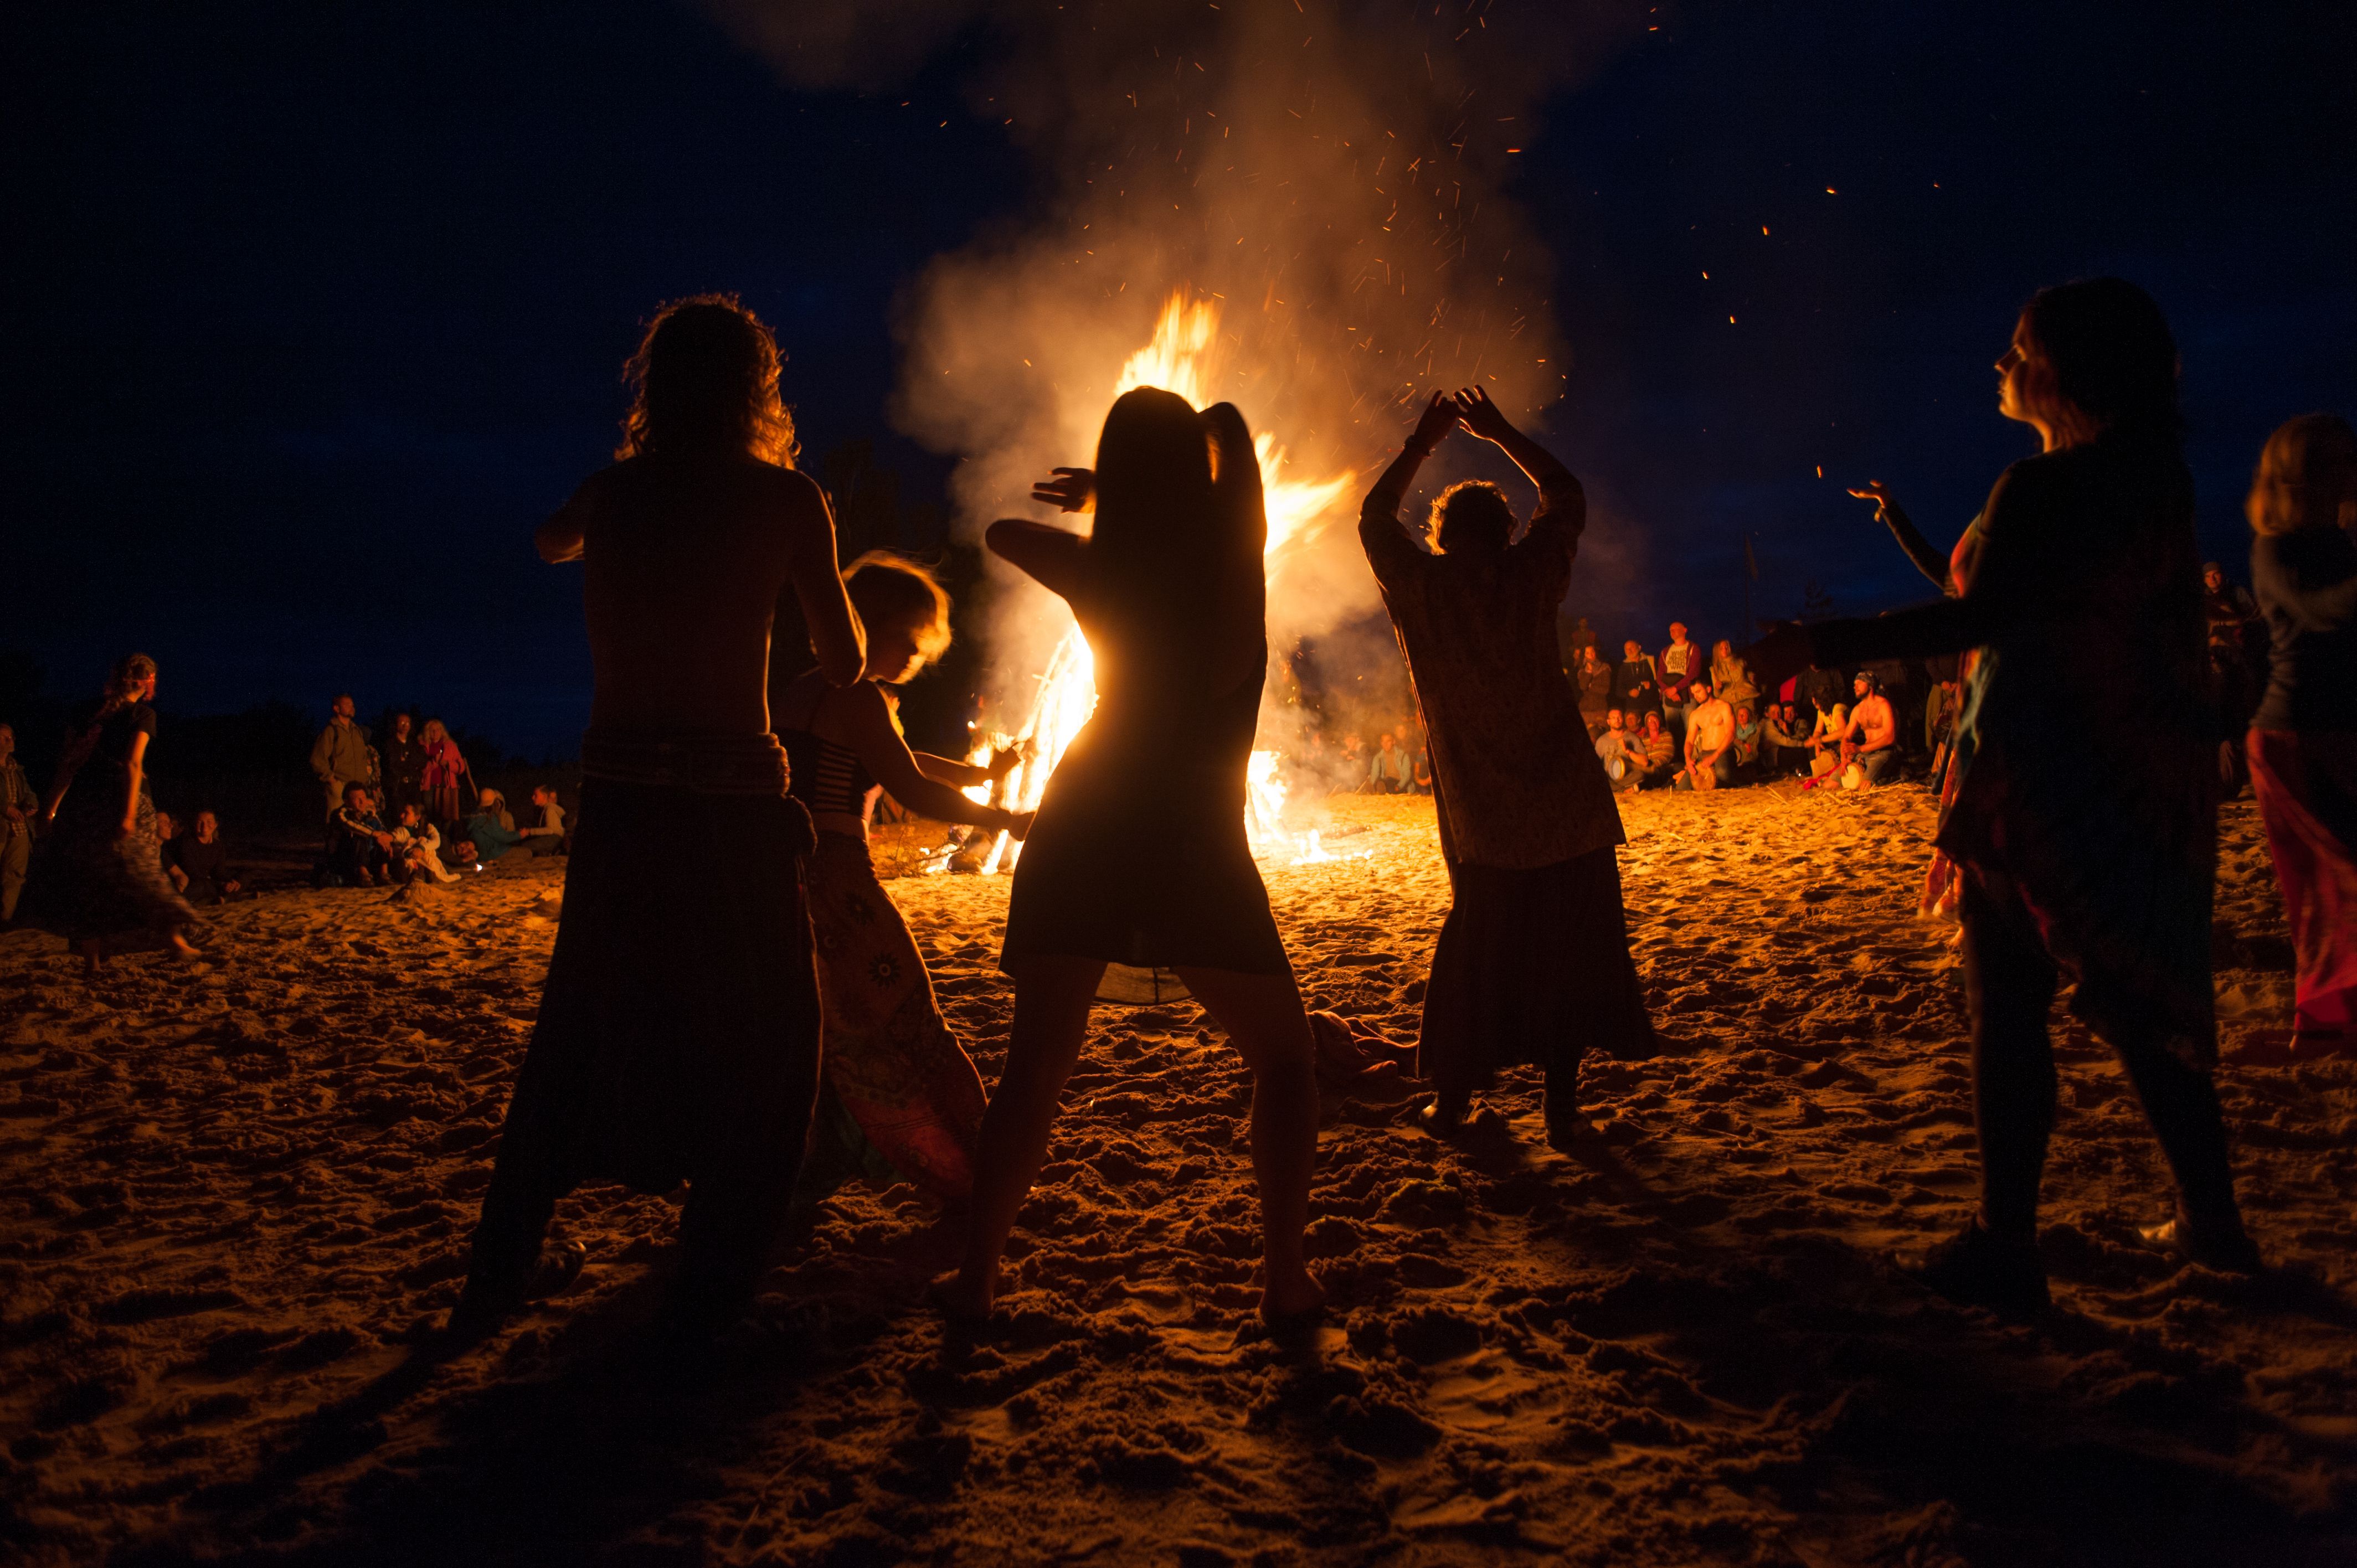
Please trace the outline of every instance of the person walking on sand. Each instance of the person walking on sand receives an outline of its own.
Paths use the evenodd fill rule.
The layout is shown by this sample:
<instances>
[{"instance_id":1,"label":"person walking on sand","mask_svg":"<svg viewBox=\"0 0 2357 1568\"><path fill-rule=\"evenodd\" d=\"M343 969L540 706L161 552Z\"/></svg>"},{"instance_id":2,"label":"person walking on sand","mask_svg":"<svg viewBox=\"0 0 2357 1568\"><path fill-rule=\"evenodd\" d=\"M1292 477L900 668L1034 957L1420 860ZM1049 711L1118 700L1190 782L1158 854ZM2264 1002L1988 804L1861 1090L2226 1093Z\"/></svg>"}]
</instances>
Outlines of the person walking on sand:
<instances>
[{"instance_id":1,"label":"person walking on sand","mask_svg":"<svg viewBox=\"0 0 2357 1568\"><path fill-rule=\"evenodd\" d=\"M154 703L158 669L150 656L133 653L116 663L102 697L70 732L54 779L38 811L49 829L28 879L24 903L31 922L66 937L94 973L112 953L168 945L184 957L196 956L187 933L200 924L195 910L177 892L164 868L146 761L158 725Z\"/></svg>"},{"instance_id":2,"label":"person walking on sand","mask_svg":"<svg viewBox=\"0 0 2357 1568\"><path fill-rule=\"evenodd\" d=\"M2297 959L2294 1052L2305 1056L2357 1047L2357 433L2335 414L2309 414L2278 428L2265 448L2245 508L2255 534L2252 577L2270 639L2269 677L2245 740L2252 779L2291 925Z\"/></svg>"},{"instance_id":3,"label":"person walking on sand","mask_svg":"<svg viewBox=\"0 0 2357 1568\"><path fill-rule=\"evenodd\" d=\"M590 478L534 536L544 561L582 563L593 688L579 816L557 939L533 1037L510 1105L452 1329L482 1333L528 1296L579 1269L577 1246L544 1252L543 1237L556 1200L582 1180L605 1176L652 1194L688 1185L668 1320L674 1332L695 1337L724 1326L748 1306L771 1259L802 1155L819 1079L819 1005L802 872L813 843L809 813L789 795L788 759L771 731L767 690L772 621L782 591L795 591L824 678L848 684L864 668L864 639L837 571L834 526L823 491L792 467L792 425L778 394L779 354L768 329L731 296L699 295L663 307L629 365L636 393L616 463Z\"/></svg>"},{"instance_id":4,"label":"person walking on sand","mask_svg":"<svg viewBox=\"0 0 2357 1568\"><path fill-rule=\"evenodd\" d=\"M1577 1106L1577 1070L1589 1048L1631 1057L1650 1054L1653 1036L1629 944L1616 850L1626 840L1602 763L1588 740L1577 697L1555 655L1554 628L1585 521L1585 490L1562 462L1512 425L1478 387L1436 394L1403 449L1363 501L1360 535L1398 635L1428 728L1441 845L1452 888L1425 997L1417 1069L1438 1090L1424 1119L1436 1132L1454 1131L1500 1067L1530 1060L1544 1069L1546 1135L1559 1148L1586 1130ZM1399 509L1423 462L1458 425L1501 449L1540 490L1540 505L1518 543L1513 510L1497 486L1472 480L1452 487L1431 508L1432 552L1420 549L1400 524Z\"/></svg>"},{"instance_id":5,"label":"person walking on sand","mask_svg":"<svg viewBox=\"0 0 2357 1568\"><path fill-rule=\"evenodd\" d=\"M898 687L919 675L951 642L950 597L924 566L888 551L859 556L844 574L849 596L867 637L863 679L838 689L815 671L798 679L779 696L777 731L791 758L792 791L811 811L818 843L805 869L823 1016L823 1085L801 1200L811 1202L854 1172L873 1168L871 1155L941 1204L968 1200L986 1098L975 1067L939 1009L921 950L873 867L868 840L875 807L882 792L922 818L1025 836L1031 817L971 800L962 790L1000 779L1022 759L1017 750L1001 751L986 768L911 750L899 727Z\"/></svg>"},{"instance_id":6,"label":"person walking on sand","mask_svg":"<svg viewBox=\"0 0 2357 1568\"><path fill-rule=\"evenodd\" d=\"M2018 1314L2044 1308L2050 1293L2035 1240L2039 1192L2058 1090L2046 1020L2061 982L2077 983L2070 1007L2116 1052L2176 1177L2176 1218L2144 1232L2147 1240L2217 1269L2253 1272L2259 1261L2238 1212L2213 1071L2217 1044L2211 952L2218 781L2211 719L2192 481L2182 458L2176 344L2158 306L2134 285L2108 277L2043 289L2023 310L1998 370L2000 412L2036 429L2044 451L2007 469L1980 515L1974 566L1956 597L1873 619L1781 626L1753 650L1752 664L1770 683L1804 666L1834 667L1978 649L1953 768L1963 768L1934 841L1961 867L1963 934L1981 1166L1980 1211L1968 1228L1924 1258L1919 1277L1940 1294ZM2101 757L2101 768L2056 768L2064 756Z\"/></svg>"},{"instance_id":7,"label":"person walking on sand","mask_svg":"<svg viewBox=\"0 0 2357 1568\"><path fill-rule=\"evenodd\" d=\"M1259 1312L1274 1325L1297 1324L1320 1309L1324 1294L1305 1265L1303 1236L1319 1112L1309 1020L1244 834L1245 779L1266 671L1264 497L1251 435L1240 413L1224 403L1201 413L1170 392L1139 387L1117 399L1103 424L1095 469L1060 468L1033 494L1069 511L1095 510L1091 536L1011 519L992 525L988 546L1070 604L1092 652L1100 703L1055 770L1013 880L1001 965L1016 982L1015 1015L1005 1069L985 1117L962 1266L934 1282L935 1297L954 1316L986 1315L1002 1286L998 1259L1043 1158L1061 1090L1077 1059L1092 1002L1133 981L1168 999L1164 973L1174 974L1225 1032L1254 1076L1250 1145L1260 1196L1265 1273Z\"/></svg>"}]
</instances>

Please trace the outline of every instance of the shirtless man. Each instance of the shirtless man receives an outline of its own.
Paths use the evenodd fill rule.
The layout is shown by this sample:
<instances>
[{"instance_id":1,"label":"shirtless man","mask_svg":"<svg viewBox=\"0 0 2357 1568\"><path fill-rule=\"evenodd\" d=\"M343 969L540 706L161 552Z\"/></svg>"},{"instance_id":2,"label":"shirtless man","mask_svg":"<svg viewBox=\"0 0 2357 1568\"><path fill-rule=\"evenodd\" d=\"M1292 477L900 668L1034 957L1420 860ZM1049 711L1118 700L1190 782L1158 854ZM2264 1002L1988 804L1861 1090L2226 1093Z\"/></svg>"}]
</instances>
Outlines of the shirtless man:
<instances>
[{"instance_id":1,"label":"shirtless man","mask_svg":"<svg viewBox=\"0 0 2357 1568\"><path fill-rule=\"evenodd\" d=\"M1878 784L1896 766L1899 759L1895 717L1889 700L1880 693L1877 678L1870 671L1859 671L1854 682L1855 701L1847 727L1841 736L1844 762L1856 760L1864 769L1867 787Z\"/></svg>"},{"instance_id":2,"label":"shirtless man","mask_svg":"<svg viewBox=\"0 0 2357 1568\"><path fill-rule=\"evenodd\" d=\"M1730 704L1712 693L1707 677L1696 676L1690 683L1693 703L1688 716L1684 749L1685 767L1678 778L1678 788L1706 790L1733 784L1736 773L1735 743L1736 722Z\"/></svg>"},{"instance_id":3,"label":"shirtless man","mask_svg":"<svg viewBox=\"0 0 2357 1568\"><path fill-rule=\"evenodd\" d=\"M520 1302L560 1285L581 1266L578 1246L541 1249L554 1201L580 1181L599 1176L657 1194L688 1184L670 1320L688 1335L722 1327L749 1302L784 1219L818 1090L819 1009L799 863L813 843L807 812L786 794L787 769L766 702L772 618L784 590L796 594L824 678L848 685L865 667L864 637L838 575L833 522L823 491L791 467L791 425L777 396L778 353L767 329L732 300L705 295L662 311L630 368L639 390L618 463L592 477L534 535L544 561L581 563L594 682L581 801L563 918L533 1036L510 1108L453 1331L485 1333Z\"/></svg>"}]
</instances>

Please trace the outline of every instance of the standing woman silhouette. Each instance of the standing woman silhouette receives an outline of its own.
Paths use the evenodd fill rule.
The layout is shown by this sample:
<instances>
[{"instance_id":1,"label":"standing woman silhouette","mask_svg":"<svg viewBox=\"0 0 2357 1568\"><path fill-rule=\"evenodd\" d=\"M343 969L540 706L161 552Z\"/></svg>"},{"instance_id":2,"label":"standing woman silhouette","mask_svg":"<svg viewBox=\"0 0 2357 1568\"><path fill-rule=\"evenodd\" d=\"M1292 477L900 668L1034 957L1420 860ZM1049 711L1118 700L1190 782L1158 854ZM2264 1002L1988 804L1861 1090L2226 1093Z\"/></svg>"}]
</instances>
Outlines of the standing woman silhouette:
<instances>
[{"instance_id":1,"label":"standing woman silhouette","mask_svg":"<svg viewBox=\"0 0 2357 1568\"><path fill-rule=\"evenodd\" d=\"M1200 412L1173 392L1141 387L1118 398L1103 426L1096 470L1064 468L1035 489L1035 499L1097 515L1091 537L1015 519L992 525L989 548L1067 600L1091 645L1100 703L1053 775L1014 878L1001 967L1016 980L1016 1011L1006 1066L983 1122L967 1246L961 1268L934 1282L936 1296L953 1316L986 1315L1000 1286L998 1258L1044 1156L1058 1103L1109 964L1174 971L1231 1038L1254 1077L1249 1145L1261 1197L1265 1276L1260 1313L1273 1323L1305 1317L1323 1304L1303 1261L1303 1237L1318 1113L1312 1042L1304 1006L1244 835L1245 774L1266 667L1264 498L1249 430L1232 404Z\"/></svg>"},{"instance_id":2,"label":"standing woman silhouette","mask_svg":"<svg viewBox=\"0 0 2357 1568\"><path fill-rule=\"evenodd\" d=\"M1961 909L1981 1170L1981 1208L1973 1225L1926 1257L1919 1277L1948 1297L2024 1314L2049 1305L2048 1279L2035 1242L2039 1192L2058 1092L2047 1018L2062 982L2076 982L2069 1008L2115 1050L2176 1178L2176 1218L2145 1230L2146 1240L2214 1268L2250 1272L2259 1263L2237 1208L2212 1067L2217 1054L2211 949L2218 789L2191 477L2182 458L2176 344L2158 305L2130 283L2104 277L2044 289L2029 303L1998 364L2000 413L2036 429L2043 449L2000 477L1976 525L1977 554L1953 598L1877 618L1782 626L1752 651L1764 685L1803 667L1852 668L1870 660L1979 650L1958 727L1958 779L1934 841L1963 870ZM2085 757L2090 767L2055 766L2057 757Z\"/></svg>"}]
</instances>

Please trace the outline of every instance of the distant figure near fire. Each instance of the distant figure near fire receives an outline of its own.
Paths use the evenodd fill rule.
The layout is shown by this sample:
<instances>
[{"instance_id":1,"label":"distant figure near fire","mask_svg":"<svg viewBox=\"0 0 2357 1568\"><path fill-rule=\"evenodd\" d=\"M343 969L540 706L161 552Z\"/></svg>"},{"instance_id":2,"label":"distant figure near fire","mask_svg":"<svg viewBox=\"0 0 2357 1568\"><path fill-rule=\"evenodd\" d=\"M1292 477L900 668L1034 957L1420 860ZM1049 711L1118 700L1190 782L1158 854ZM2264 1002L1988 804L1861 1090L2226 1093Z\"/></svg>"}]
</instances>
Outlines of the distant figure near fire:
<instances>
[{"instance_id":1,"label":"distant figure near fire","mask_svg":"<svg viewBox=\"0 0 2357 1568\"><path fill-rule=\"evenodd\" d=\"M555 1200L583 1179L606 1176L654 1194L689 1184L670 1317L690 1335L722 1326L749 1302L787 1212L819 1085L820 1013L801 870L813 841L808 812L788 795L787 757L771 733L767 688L772 613L784 588L795 589L824 677L846 684L863 672L864 638L838 574L833 521L820 488L791 469L792 427L777 392L779 357L768 329L729 297L702 295L662 309L630 365L638 391L616 464L591 477L534 536L545 561L581 561L594 681L590 725L582 740L583 793L562 918L534 1034L510 1106L453 1329L480 1333L532 1294L579 1269L579 1248L541 1249Z\"/></svg>"},{"instance_id":2,"label":"distant figure near fire","mask_svg":"<svg viewBox=\"0 0 2357 1568\"><path fill-rule=\"evenodd\" d=\"M1439 1090L1424 1116L1437 1133L1456 1129L1499 1067L1531 1060L1545 1069L1548 1140L1560 1146L1581 1132L1576 1082L1579 1061L1591 1046L1617 1055L1647 1055L1653 1037L1629 946L1615 847L1625 841L1611 789L1555 650L1554 629L1585 518L1584 490L1560 461L1514 428L1479 388L1436 395L1400 455L1379 479L1363 505L1361 536L1405 650L1427 725L1441 843L1455 898L1438 938L1424 1007L1418 1069ZM1458 424L1502 449L1540 489L1541 502L1523 540L1511 542L1516 519L1502 491L1481 481L1456 485L1433 506L1434 553L1418 550L1398 521L1402 501L1422 463Z\"/></svg>"},{"instance_id":3,"label":"distant figure near fire","mask_svg":"<svg viewBox=\"0 0 2357 1568\"><path fill-rule=\"evenodd\" d=\"M998 1258L1044 1156L1060 1094L1082 1048L1089 1011L1112 964L1172 970L1224 1030L1254 1076L1250 1145L1260 1193L1265 1274L1260 1313L1275 1324L1301 1320L1323 1305L1302 1250L1319 1109L1308 1020L1244 833L1246 772L1265 673L1265 499L1251 435L1240 413L1223 403L1201 413L1171 392L1140 387L1118 398L1103 426L1096 470L1060 469L1033 497L1097 516L1090 537L1013 519L991 526L989 547L1068 601L1091 645L1101 703L1057 767L1014 876L1002 966L1016 980L1015 1018L1004 1072L984 1122L968 1240L961 1269L934 1282L936 1297L954 1316L986 1314L999 1287Z\"/></svg>"}]
</instances>

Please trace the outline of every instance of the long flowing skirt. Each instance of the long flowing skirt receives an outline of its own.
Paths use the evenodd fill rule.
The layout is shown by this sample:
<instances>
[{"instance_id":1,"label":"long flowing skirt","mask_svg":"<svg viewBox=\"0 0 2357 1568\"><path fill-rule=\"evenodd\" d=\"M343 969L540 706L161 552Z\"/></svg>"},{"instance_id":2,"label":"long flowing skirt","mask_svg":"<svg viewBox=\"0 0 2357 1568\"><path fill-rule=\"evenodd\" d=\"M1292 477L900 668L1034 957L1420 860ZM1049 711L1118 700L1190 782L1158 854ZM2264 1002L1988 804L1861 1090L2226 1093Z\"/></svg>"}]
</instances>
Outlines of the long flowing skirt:
<instances>
[{"instance_id":1,"label":"long flowing skirt","mask_svg":"<svg viewBox=\"0 0 2357 1568\"><path fill-rule=\"evenodd\" d=\"M138 793L134 832L119 832L124 780L92 764L68 789L52 832L35 848L22 908L27 922L74 940L145 936L159 945L179 930L200 924L200 917L172 886L162 865L154 803L144 778Z\"/></svg>"},{"instance_id":2,"label":"long flowing skirt","mask_svg":"<svg viewBox=\"0 0 2357 1568\"><path fill-rule=\"evenodd\" d=\"M2246 742L2253 783L2286 903L2297 956L2296 1025L2301 1034L2347 1038L2357 1032L2357 733L2266 731L2250 730Z\"/></svg>"},{"instance_id":3,"label":"long flowing skirt","mask_svg":"<svg viewBox=\"0 0 2357 1568\"><path fill-rule=\"evenodd\" d=\"M528 1270L554 1200L582 1180L600 1176L659 1194L688 1182L682 1288L726 1297L750 1291L784 1226L818 1091L820 1011L802 877L813 834L803 806L784 796L730 795L593 778L585 782L562 918L533 1035L510 1107L475 1245L476 1273L491 1278Z\"/></svg>"},{"instance_id":4,"label":"long flowing skirt","mask_svg":"<svg viewBox=\"0 0 2357 1568\"><path fill-rule=\"evenodd\" d=\"M1508 869L1450 862L1453 904L1438 938L1424 1004L1417 1070L1446 1095L1469 1093L1487 1085L1500 1067L1533 1062L1557 1075L1570 1074L1591 1047L1620 1058L1649 1055L1653 1036L1629 943L1615 848L1607 846L1555 865L1533 869Z\"/></svg>"},{"instance_id":5,"label":"long flowing skirt","mask_svg":"<svg viewBox=\"0 0 2357 1568\"><path fill-rule=\"evenodd\" d=\"M824 1072L829 1090L866 1140L899 1176L945 1202L962 1202L971 1197L975 1155L986 1099L979 1074L939 1010L926 966L908 925L877 877L866 843L845 833L823 832L808 865L806 880L823 1021Z\"/></svg>"}]
</instances>

